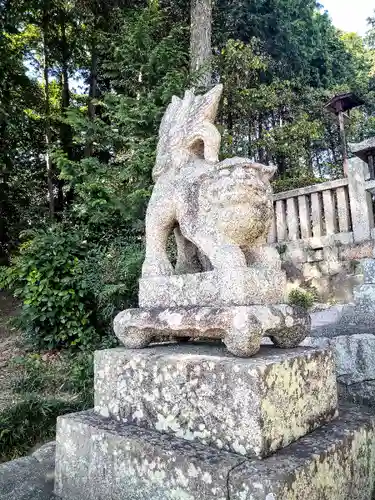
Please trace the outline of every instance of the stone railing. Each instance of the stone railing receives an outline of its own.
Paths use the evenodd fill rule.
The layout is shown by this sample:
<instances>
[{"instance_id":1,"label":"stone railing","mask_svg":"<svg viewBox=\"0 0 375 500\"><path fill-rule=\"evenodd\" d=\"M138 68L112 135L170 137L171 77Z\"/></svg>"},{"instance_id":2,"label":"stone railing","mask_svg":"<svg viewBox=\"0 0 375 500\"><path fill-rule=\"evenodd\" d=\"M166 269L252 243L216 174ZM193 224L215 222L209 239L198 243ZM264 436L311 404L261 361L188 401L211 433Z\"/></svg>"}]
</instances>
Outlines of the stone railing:
<instances>
[{"instance_id":1,"label":"stone railing","mask_svg":"<svg viewBox=\"0 0 375 500\"><path fill-rule=\"evenodd\" d=\"M373 193L375 189L375 180L371 180L370 166L359 158L350 159L348 177L281 193L274 194L274 222L269 237L269 244L287 244L301 240L305 240L306 246L312 241L314 247L319 246L324 247L335 243L342 244L347 244L365 241L374 237L374 230Z\"/></svg>"}]
</instances>

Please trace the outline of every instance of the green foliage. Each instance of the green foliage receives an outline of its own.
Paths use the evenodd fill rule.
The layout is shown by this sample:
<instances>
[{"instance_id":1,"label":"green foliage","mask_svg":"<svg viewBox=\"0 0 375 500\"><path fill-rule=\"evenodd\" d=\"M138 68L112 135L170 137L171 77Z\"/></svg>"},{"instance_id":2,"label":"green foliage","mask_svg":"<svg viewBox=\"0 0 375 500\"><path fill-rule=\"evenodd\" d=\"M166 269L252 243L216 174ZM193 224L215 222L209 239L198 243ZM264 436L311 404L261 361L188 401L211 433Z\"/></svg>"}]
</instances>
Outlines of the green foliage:
<instances>
[{"instance_id":1,"label":"green foliage","mask_svg":"<svg viewBox=\"0 0 375 500\"><path fill-rule=\"evenodd\" d=\"M312 176L302 176L298 177L290 177L278 178L272 182L272 186L275 193L278 193L290 190L297 189L312 185L317 184L324 182L324 179Z\"/></svg>"},{"instance_id":2,"label":"green foliage","mask_svg":"<svg viewBox=\"0 0 375 500\"><path fill-rule=\"evenodd\" d=\"M138 287L138 282L141 272L141 268L144 258L144 250L142 245L138 243L129 243L125 245L118 241L114 241L105 247L94 246L88 253L83 264L84 285L95 299L97 329L107 334L107 337L111 338L112 326L112 321L116 313L127 308L136 307L137 303Z\"/></svg>"},{"instance_id":3,"label":"green foliage","mask_svg":"<svg viewBox=\"0 0 375 500\"><path fill-rule=\"evenodd\" d=\"M96 94L94 116L87 112L87 106L72 106L66 110L63 120L65 126L69 126L76 150L75 154L61 142L55 141L52 159L63 186L63 194L69 202L60 217L63 221L44 230L38 230L30 241L20 248L19 255L13 258L11 268L5 271L0 286L11 288L23 303L19 325L36 348L82 347L97 345L103 337L113 344L112 319L118 310L136 305L137 283L143 258L142 237L144 230L145 209L151 192L151 172L155 157L158 127L165 107L174 93L180 93L188 78L188 36L184 26L176 25L153 4L146 9L117 11L112 20L115 24L116 32L104 30L95 33L95 39L101 41L96 54L98 58L100 87L109 91ZM54 95L51 86L50 99Z\"/></svg>"},{"instance_id":4,"label":"green foliage","mask_svg":"<svg viewBox=\"0 0 375 500\"><path fill-rule=\"evenodd\" d=\"M327 88L346 82L353 71L353 55L347 51L344 41L340 39L340 33L333 25L331 20L315 0L259 0L255 2L249 2L245 0L216 0L215 7L214 37L216 45L223 46L229 38L235 39L247 44L255 38L260 41L263 52L272 59L271 77L276 76L284 80L301 79L306 86Z\"/></svg>"},{"instance_id":5,"label":"green foliage","mask_svg":"<svg viewBox=\"0 0 375 500\"><path fill-rule=\"evenodd\" d=\"M16 297L22 299L23 307L17 324L27 335L28 340L37 348L49 348L97 346L104 335L113 344L112 325L113 317L118 311L136 305L137 295L137 284L143 258L143 248L138 244L111 240L107 246L83 239L79 231L69 233L64 226L56 226L50 230L36 233L34 237L21 247L19 255L13 259L12 266L4 270L0 278L0 286L12 289Z\"/></svg>"},{"instance_id":6,"label":"green foliage","mask_svg":"<svg viewBox=\"0 0 375 500\"><path fill-rule=\"evenodd\" d=\"M88 408L93 405L93 354L87 351L75 353L63 352L53 352L39 353L31 353L15 359L14 363L17 369L17 376L14 382L14 389L16 393L25 396L32 393L37 393L47 397L53 395L62 399L72 399L79 400L80 404Z\"/></svg>"},{"instance_id":7,"label":"green foliage","mask_svg":"<svg viewBox=\"0 0 375 500\"><path fill-rule=\"evenodd\" d=\"M87 117L85 108L75 108L68 111L66 120L73 129L75 144L84 146L89 136L93 143L93 156L71 161L65 151L57 150L54 157L60 171L60 176L66 183L68 189L74 192L74 200L68 215L73 222L78 222L89 238L108 239L123 236L129 238L142 234L144 229L144 215L152 184L151 173L155 158L158 129L162 115L173 94L180 94L187 83L188 51L188 35L184 26L175 25L158 9L152 5L148 8L124 13L116 16L116 33L104 34L101 68L103 81L110 82L111 91L103 94L96 102L97 112L94 121Z\"/></svg>"},{"instance_id":8,"label":"green foliage","mask_svg":"<svg viewBox=\"0 0 375 500\"><path fill-rule=\"evenodd\" d=\"M31 354L15 359L14 363L17 369L17 376L14 382L14 389L18 397L18 403L0 413L0 462L13 459L24 454L37 444L45 441L54 439L55 435L57 417L66 413L88 409L93 406L93 354L89 352L70 353L47 352L43 354Z\"/></svg>"},{"instance_id":9,"label":"green foliage","mask_svg":"<svg viewBox=\"0 0 375 500\"><path fill-rule=\"evenodd\" d=\"M315 294L310 291L308 291L296 288L291 291L289 295L289 304L294 305L301 307L305 309L309 309L313 306L315 299Z\"/></svg>"},{"instance_id":10,"label":"green foliage","mask_svg":"<svg viewBox=\"0 0 375 500\"><path fill-rule=\"evenodd\" d=\"M224 157L240 153L264 163L273 163L277 165L280 177L311 178L328 176L339 177L342 172L340 144L335 117L326 111L324 107L329 98L339 89L328 90L307 86L303 78L291 75L290 79L280 78L274 75L274 61L262 51L261 41L253 39L248 43L229 40L216 59L216 71L221 75L221 79L224 84L224 99L220 119L222 125Z\"/></svg>"}]
</instances>

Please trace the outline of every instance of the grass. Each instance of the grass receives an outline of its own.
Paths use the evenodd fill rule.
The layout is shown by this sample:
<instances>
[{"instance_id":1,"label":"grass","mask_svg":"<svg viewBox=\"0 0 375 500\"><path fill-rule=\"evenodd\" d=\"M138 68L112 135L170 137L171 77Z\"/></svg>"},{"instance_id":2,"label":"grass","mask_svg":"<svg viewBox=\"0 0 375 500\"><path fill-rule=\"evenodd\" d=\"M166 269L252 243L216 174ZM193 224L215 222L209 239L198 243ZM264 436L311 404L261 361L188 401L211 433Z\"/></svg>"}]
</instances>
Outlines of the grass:
<instances>
[{"instance_id":1,"label":"grass","mask_svg":"<svg viewBox=\"0 0 375 500\"><path fill-rule=\"evenodd\" d=\"M62 414L81 410L82 408L78 402L74 403L52 398L48 399L42 398L36 394L31 394L19 402L0 413L0 463L17 458L25 454L34 446L38 443L43 443L49 440L53 440L55 435L56 423L57 417Z\"/></svg>"},{"instance_id":2,"label":"grass","mask_svg":"<svg viewBox=\"0 0 375 500\"><path fill-rule=\"evenodd\" d=\"M57 417L63 414L87 409L93 406L93 353L80 352L75 354L69 353L48 352L43 354L27 354L14 360L17 370L17 375L13 382L13 390L19 397L19 401L0 412L0 462L14 459L25 454L38 443L42 443L54 439Z\"/></svg>"}]
</instances>

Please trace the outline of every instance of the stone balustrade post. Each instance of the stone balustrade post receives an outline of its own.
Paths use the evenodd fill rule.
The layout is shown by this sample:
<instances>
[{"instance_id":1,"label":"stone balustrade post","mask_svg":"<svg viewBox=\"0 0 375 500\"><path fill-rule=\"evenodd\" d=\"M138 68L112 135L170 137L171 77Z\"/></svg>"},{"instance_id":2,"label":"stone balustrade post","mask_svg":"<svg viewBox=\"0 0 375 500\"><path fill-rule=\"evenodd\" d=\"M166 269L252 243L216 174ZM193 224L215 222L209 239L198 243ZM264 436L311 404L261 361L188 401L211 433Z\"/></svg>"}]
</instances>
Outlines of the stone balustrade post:
<instances>
[{"instance_id":1,"label":"stone balustrade post","mask_svg":"<svg viewBox=\"0 0 375 500\"><path fill-rule=\"evenodd\" d=\"M348 176L350 205L354 242L359 242L371 239L372 235L372 229L374 225L374 217L372 203L372 196L370 192L366 191L366 182L368 175L368 165L358 157L355 157L349 160Z\"/></svg>"}]
</instances>

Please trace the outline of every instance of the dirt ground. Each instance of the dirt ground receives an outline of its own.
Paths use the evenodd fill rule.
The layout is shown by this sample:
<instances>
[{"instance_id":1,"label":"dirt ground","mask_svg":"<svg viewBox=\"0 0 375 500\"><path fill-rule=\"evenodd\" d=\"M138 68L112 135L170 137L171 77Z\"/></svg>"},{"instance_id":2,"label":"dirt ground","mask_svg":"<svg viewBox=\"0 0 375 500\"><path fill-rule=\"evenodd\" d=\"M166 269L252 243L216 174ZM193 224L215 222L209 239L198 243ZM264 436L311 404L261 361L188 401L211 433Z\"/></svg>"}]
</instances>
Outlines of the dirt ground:
<instances>
[{"instance_id":1,"label":"dirt ground","mask_svg":"<svg viewBox=\"0 0 375 500\"><path fill-rule=\"evenodd\" d=\"M8 324L10 318L17 314L18 304L10 295L0 291L0 411L14 402L15 398L10 389L14 371L14 367L11 361L15 357L22 353L18 332Z\"/></svg>"}]
</instances>

